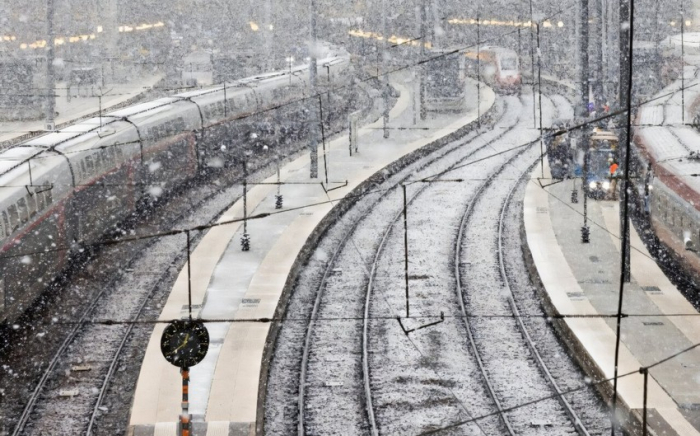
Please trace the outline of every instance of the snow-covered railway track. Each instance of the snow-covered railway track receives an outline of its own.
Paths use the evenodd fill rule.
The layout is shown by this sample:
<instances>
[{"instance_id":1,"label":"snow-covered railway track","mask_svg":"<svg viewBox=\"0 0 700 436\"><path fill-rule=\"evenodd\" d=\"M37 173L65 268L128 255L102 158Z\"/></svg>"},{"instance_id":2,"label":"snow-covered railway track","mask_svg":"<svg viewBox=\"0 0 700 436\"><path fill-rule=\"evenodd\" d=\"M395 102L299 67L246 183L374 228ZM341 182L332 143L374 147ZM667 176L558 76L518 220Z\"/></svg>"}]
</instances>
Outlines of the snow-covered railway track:
<instances>
[{"instance_id":1,"label":"snow-covered railway track","mask_svg":"<svg viewBox=\"0 0 700 436\"><path fill-rule=\"evenodd\" d=\"M584 380L556 340L547 343L557 360L567 360L570 366L559 364L550 379L534 359L513 314L517 304L536 306L540 303L519 301L525 294L514 288L519 300L486 312L473 308L471 298L492 299L507 304L501 273L509 272L515 263L498 250L500 241L513 258L512 240L502 241L512 224L504 225L514 192L539 152L539 146L523 146L539 137L526 114L533 103L531 96L504 98L504 114L487 132L465 138L461 147L449 146L405 168L378 185L340 217L321 240L295 283L276 342L268 379L265 407L265 434L420 434L463 422L453 432L472 434L537 434L540 425L556 425L556 431L573 433L605 417L592 391L580 396L586 408L596 409L583 420L556 399L539 402L522 412L516 405L556 393L555 383L573 379L580 384ZM477 324L474 335L475 349L470 348L466 321L478 323L495 313L497 321L511 323L507 341L518 351L510 354L501 348L495 352L484 349L500 340ZM409 270L408 303L405 288L402 183L407 189ZM464 280L466 261L491 268L490 274L460 282L466 293L457 293L456 267ZM472 247L456 255L458 234L464 228L464 244L473 243L471 226L487 232L478 243L483 252L472 258ZM513 380L498 367L498 352L502 360L523 372L521 380L508 389ZM564 98L544 99L548 119L553 116L555 106L567 114ZM490 395L476 355L482 356L485 374L493 384ZM492 223L483 219L483 209L492 209ZM466 221L479 224L463 226L467 209L474 210ZM477 298L472 285L484 287ZM552 359L542 358L547 367Z\"/></svg>"},{"instance_id":2,"label":"snow-covered railway track","mask_svg":"<svg viewBox=\"0 0 700 436\"><path fill-rule=\"evenodd\" d=\"M319 309L329 279L341 264L338 260L341 253L344 249L354 250L353 246L348 248L348 240L357 234L358 228L366 220L360 219L355 222L336 245L331 258L323 270L322 276L316 290L313 307L306 329L299 376L299 394L298 399L299 415L297 431L300 436L306 434L306 404L309 358L314 330L315 322L319 315ZM371 434L377 434L377 426L371 399L367 361L367 323L362 324L362 343L363 347L362 356L362 375L364 395L364 409L366 414L367 428ZM403 171L379 188L380 193L371 200L371 205L374 206L396 192L400 185L414 174L410 171ZM448 145L441 152L433 154L428 159L424 159L417 165L426 168L438 160L444 159L446 155L450 155L470 141L476 138L476 134L473 133ZM364 316L358 313L358 319L367 320L368 302L371 295L373 274L370 270L367 284L364 308ZM454 165L466 159L478 151L489 146L490 142L485 142L461 158ZM384 240L389 230L398 218L398 214L392 223L384 234ZM377 253L381 251L381 241ZM376 264L371 265L372 272ZM497 136L503 136L503 132Z\"/></svg>"},{"instance_id":3,"label":"snow-covered railway track","mask_svg":"<svg viewBox=\"0 0 700 436\"><path fill-rule=\"evenodd\" d=\"M103 403L116 372L125 371L128 364L124 352L135 329L141 329L138 323L146 311L151 321L159 312L153 295L165 292L164 284L175 278L179 268L186 260L186 238L177 235L153 239L147 239L104 247L95 259L89 261L86 268L100 271L102 277L87 276L83 283L71 283L70 287L78 289L82 286L96 287L100 290L91 294L89 301L76 316L62 338L61 345L43 356L48 362L37 381L14 425L13 436L55 433L58 424L61 434L110 434L111 430L96 431L95 424L108 412L115 412ZM185 188L154 214L136 223L130 234L146 234L165 229L194 226L210 222L222 213L240 196L242 175L232 172L216 180ZM260 174L252 173L248 180L262 180L270 170L264 157L249 162L254 171L262 169ZM118 406L128 415L129 403ZM202 235L192 235L192 244L196 243ZM116 320L115 325L108 322L92 322ZM57 319L59 328L64 319ZM112 271L115 263L121 266ZM68 415L71 419L57 419Z\"/></svg>"},{"instance_id":4,"label":"snow-covered railway track","mask_svg":"<svg viewBox=\"0 0 700 436\"><path fill-rule=\"evenodd\" d=\"M455 275L457 279L457 290L472 346L485 379L489 379L490 391L494 398L507 412L500 412L509 434L538 434L540 427L553 429L557 434L576 432L581 435L590 435L588 424L597 433L602 427L599 422L605 421L604 414L589 413L586 425L569 401L561 394L562 390L549 365L555 359L543 358L532 336L534 335L523 320L518 305L529 303L517 301L513 288L523 281L514 282L507 266L504 233L508 210L512 202L513 194L521 185L537 155L536 150L523 150L521 159L514 158L489 178L465 211L455 249ZM553 399L537 402L535 406L521 408L517 405L549 396L557 399L559 404ZM509 176L504 172L507 165L513 168ZM585 406L595 408L589 397ZM522 291L517 295L524 296Z\"/></svg>"},{"instance_id":5,"label":"snow-covered railway track","mask_svg":"<svg viewBox=\"0 0 700 436\"><path fill-rule=\"evenodd\" d=\"M576 411L575 411L570 402L562 393L563 392L536 346L533 336L524 322L517 304L516 303L516 296L511 286L511 280L506 270L504 232L507 213L512 201L513 195L528 174L527 170L514 186L512 187L503 203L499 219L498 228L498 257L501 279L509 294L508 301L515 319L518 327L541 371L556 394L558 400L568 416L577 432L582 436L590 436L589 432Z\"/></svg>"},{"instance_id":6,"label":"snow-covered railway track","mask_svg":"<svg viewBox=\"0 0 700 436\"><path fill-rule=\"evenodd\" d=\"M298 322L285 324L277 341L277 356L300 353L299 387L297 400L299 411L295 430L300 434L332 432L332 426L345 421L344 432L349 428L376 434L379 425L372 419L374 412L369 374L368 339L369 302L374 298L372 281L375 277L376 262L370 263L369 259L378 260L384 243L377 244L377 233L382 234L384 241L400 215L401 205L399 185L417 173L432 174L436 169L447 170L464 162L480 151L482 156L490 154L492 145L517 123L517 115L520 110L518 101L514 98L504 118L489 132L478 137L468 137L447 146L438 154L409 167L378 188L373 197L362 210L349 220L347 230L330 243L327 252L322 246L319 250L326 259L318 259L325 267L302 278L294 294L299 298L291 300L286 317L297 319L304 316L304 304L296 307L296 302L313 303L313 308L309 316L310 322L305 326ZM268 431L290 431L294 424L289 419L279 420L265 423ZM353 288L352 296L341 284L353 271L361 275L355 278L358 283L367 283L366 289L359 284ZM346 318L348 326L340 333L327 322L319 323L317 319L331 319L340 316ZM331 361L347 359L353 363L334 374L329 374L329 355ZM282 378L294 377L294 365L287 362L279 371L287 375ZM317 414L326 414L321 424L313 417ZM314 294L308 293L307 281L313 283ZM333 403L335 414L323 406ZM395 217L390 223L385 222L388 215ZM360 333L362 337L362 349L358 348ZM265 408L268 412L276 410L273 406ZM270 387L274 389L274 375ZM344 277L338 281L338 272ZM358 358L360 354L364 357L360 363ZM309 264L315 267L314 259ZM293 390L285 385L284 390ZM334 396L327 391L336 391ZM289 344L302 344L294 347Z\"/></svg>"}]
</instances>

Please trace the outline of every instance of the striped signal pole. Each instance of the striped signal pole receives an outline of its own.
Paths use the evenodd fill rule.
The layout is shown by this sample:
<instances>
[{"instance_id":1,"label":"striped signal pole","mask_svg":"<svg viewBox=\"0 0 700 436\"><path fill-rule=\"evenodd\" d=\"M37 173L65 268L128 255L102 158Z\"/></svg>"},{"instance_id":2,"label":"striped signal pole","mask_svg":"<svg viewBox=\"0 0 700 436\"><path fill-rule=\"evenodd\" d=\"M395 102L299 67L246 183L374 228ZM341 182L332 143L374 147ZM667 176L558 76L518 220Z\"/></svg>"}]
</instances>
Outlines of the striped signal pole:
<instances>
[{"instance_id":1,"label":"striped signal pole","mask_svg":"<svg viewBox=\"0 0 700 436\"><path fill-rule=\"evenodd\" d=\"M180 416L180 436L190 436L191 426L189 411L189 368L184 367L181 368L182 382L182 413Z\"/></svg>"}]
</instances>

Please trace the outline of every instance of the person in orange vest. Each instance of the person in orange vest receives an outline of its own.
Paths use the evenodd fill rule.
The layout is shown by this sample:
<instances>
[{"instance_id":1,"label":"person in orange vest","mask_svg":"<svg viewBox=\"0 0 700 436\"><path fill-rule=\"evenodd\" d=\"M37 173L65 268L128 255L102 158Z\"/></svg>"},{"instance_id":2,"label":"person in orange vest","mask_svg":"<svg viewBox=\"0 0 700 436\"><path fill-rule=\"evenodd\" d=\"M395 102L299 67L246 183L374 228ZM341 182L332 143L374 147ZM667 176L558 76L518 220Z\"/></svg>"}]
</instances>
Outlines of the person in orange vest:
<instances>
[{"instance_id":1,"label":"person in orange vest","mask_svg":"<svg viewBox=\"0 0 700 436\"><path fill-rule=\"evenodd\" d=\"M610 167L610 176L613 177L615 176L618 169L619 169L619 165L615 162L613 162Z\"/></svg>"},{"instance_id":2,"label":"person in orange vest","mask_svg":"<svg viewBox=\"0 0 700 436\"><path fill-rule=\"evenodd\" d=\"M619 166L611 157L609 160L610 164L611 164L609 169L610 173L611 184L610 187L611 199L614 198L615 193L617 188L617 179Z\"/></svg>"}]
</instances>

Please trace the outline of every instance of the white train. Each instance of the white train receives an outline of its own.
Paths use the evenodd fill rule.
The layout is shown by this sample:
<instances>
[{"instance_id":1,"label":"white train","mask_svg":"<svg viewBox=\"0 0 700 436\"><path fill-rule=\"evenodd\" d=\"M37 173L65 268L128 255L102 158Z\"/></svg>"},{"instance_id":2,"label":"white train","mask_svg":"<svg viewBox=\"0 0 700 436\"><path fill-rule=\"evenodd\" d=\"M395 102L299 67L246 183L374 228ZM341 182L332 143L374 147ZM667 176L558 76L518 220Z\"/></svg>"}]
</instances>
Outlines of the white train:
<instances>
[{"instance_id":1,"label":"white train","mask_svg":"<svg viewBox=\"0 0 700 436\"><path fill-rule=\"evenodd\" d=\"M308 94L309 66L303 65L280 72L266 74L219 86L188 92L114 111L31 140L0 153L0 322L14 322L64 269L77 250L117 231L119 224L143 202L150 202L181 184L230 164L250 139L242 126L255 121L251 114L262 113L279 123L269 128L278 136L304 133L287 127L302 116ZM346 51L324 48L325 53L318 62L318 78L336 85L347 83L346 76L349 65L349 55Z\"/></svg>"}]
</instances>

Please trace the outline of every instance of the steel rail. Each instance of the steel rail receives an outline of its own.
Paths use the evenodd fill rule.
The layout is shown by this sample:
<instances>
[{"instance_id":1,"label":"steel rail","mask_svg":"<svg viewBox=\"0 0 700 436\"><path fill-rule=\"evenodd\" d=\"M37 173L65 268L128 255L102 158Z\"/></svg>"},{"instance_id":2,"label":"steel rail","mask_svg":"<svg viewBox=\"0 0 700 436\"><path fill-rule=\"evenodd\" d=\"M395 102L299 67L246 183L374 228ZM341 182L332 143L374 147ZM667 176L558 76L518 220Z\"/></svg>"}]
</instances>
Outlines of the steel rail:
<instances>
[{"instance_id":1,"label":"steel rail","mask_svg":"<svg viewBox=\"0 0 700 436\"><path fill-rule=\"evenodd\" d=\"M17 422L11 436L20 436L24 429L46 383L58 364L63 354L80 332L87 318L94 310L108 289L112 287L118 278L114 276L92 300L79 319L55 353L34 389ZM104 380L88 424L88 436L93 426L93 422L97 415L97 411L102 401L120 354L133 327L131 324L124 336L108 370L107 376ZM167 220L171 223L184 219L189 212L196 210L198 206L205 203L218 195L221 191L217 189L212 191L195 204L186 209L182 209L174 218ZM155 286L149 291L149 295L143 300L138 315L133 319L138 319L143 309L160 282L156 282ZM153 246L158 241L154 239L140 249L145 250ZM243 177L233 177L229 183L233 187ZM268 166L269 162L265 161L260 163L259 169ZM218 216L229 207L225 206L216 212ZM183 195L182 191L178 195ZM194 188L203 186L199 185Z\"/></svg>"},{"instance_id":2,"label":"steel rail","mask_svg":"<svg viewBox=\"0 0 700 436\"><path fill-rule=\"evenodd\" d=\"M525 325L515 301L515 296L511 288L505 265L505 259L503 245L503 231L506 213L511 201L513 194L537 163L536 162L528 168L513 186L506 197L501 210L498 227L498 252L500 271L502 280L509 293L508 301L520 330L536 360L541 370L558 396L557 398L571 420L577 432L582 436L590 436L590 434L571 405L563 395L561 390L538 351Z\"/></svg>"},{"instance_id":3,"label":"steel rail","mask_svg":"<svg viewBox=\"0 0 700 436\"><path fill-rule=\"evenodd\" d=\"M490 395L496 407L502 421L511 436L515 436L515 432L503 409L499 401L492 383L489 377L479 351L474 337L470 320L466 310L462 288L462 281L460 269L460 264L462 240L464 236L464 232L467 223L473 214L474 206L479 201L485 190L496 178L503 170L524 153L534 146L534 142L529 147L525 147L506 161L498 170L491 174L485 182L475 194L472 200L467 207L460 222L458 234L455 243L455 258L454 258L456 286L455 288L461 311L465 322L468 338L476 360Z\"/></svg>"},{"instance_id":4,"label":"steel rail","mask_svg":"<svg viewBox=\"0 0 700 436\"><path fill-rule=\"evenodd\" d=\"M367 288L364 311L363 322L363 342L362 347L363 363L363 378L368 407L372 407L370 379L369 376L369 324L370 316L369 312L375 273L381 255L383 251L390 233L394 226L401 218L403 212L403 208L395 216L385 231L379 245L373 261ZM478 152L483 150L490 146L515 128L519 119L516 122L506 128L495 137L468 153L467 155L453 163L449 168L454 168ZM416 192L407 203L410 205L422 192L428 188L430 184L428 182ZM378 436L378 431L375 424L372 428L372 436ZM439 157L444 159L444 155ZM436 162L436 158L431 162ZM471 140L478 139L478 137Z\"/></svg>"},{"instance_id":5,"label":"steel rail","mask_svg":"<svg viewBox=\"0 0 700 436\"><path fill-rule=\"evenodd\" d=\"M346 234L338 245L331 259L326 266L322 279L318 286L314 305L305 336L300 374L298 405L299 420L297 426L297 432L298 436L303 436L306 434L305 427L305 399L306 395L305 386L308 374L308 362L310 350L312 333L314 325L329 273L332 270L338 255L344 248L350 236L354 233L356 229L364 220L364 218L357 221ZM452 145L445 146L442 154L430 158L422 167L426 167L443 158L454 151L459 147L478 138L478 135L467 134L463 137L455 140ZM371 395L368 390L368 386L365 384L366 405L370 426L373 430L373 435L376 430L376 424L373 409L371 403ZM409 179L412 175L407 175L397 182L389 189L385 190L383 194L375 200L374 204L379 202L402 183ZM469 157L474 153L470 153L469 155L459 161L461 162ZM489 145L490 143L478 148L480 149ZM370 282L372 279L373 273L370 273Z\"/></svg>"},{"instance_id":6,"label":"steel rail","mask_svg":"<svg viewBox=\"0 0 700 436\"><path fill-rule=\"evenodd\" d=\"M473 334L470 318L467 313L464 301L462 286L462 279L460 269L460 259L462 255L461 247L466 225L473 213L474 205L478 202L485 190L500 173L513 161L533 146L531 145L518 152L513 156L488 178L486 182L482 184L467 207L460 221L458 234L455 243L455 255L454 259L456 284L455 288L460 307L465 324L470 345L474 353L474 357L476 361L492 400L504 425L511 436L515 436L516 434L500 403L494 387L487 372Z\"/></svg>"}]
</instances>

